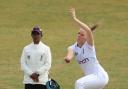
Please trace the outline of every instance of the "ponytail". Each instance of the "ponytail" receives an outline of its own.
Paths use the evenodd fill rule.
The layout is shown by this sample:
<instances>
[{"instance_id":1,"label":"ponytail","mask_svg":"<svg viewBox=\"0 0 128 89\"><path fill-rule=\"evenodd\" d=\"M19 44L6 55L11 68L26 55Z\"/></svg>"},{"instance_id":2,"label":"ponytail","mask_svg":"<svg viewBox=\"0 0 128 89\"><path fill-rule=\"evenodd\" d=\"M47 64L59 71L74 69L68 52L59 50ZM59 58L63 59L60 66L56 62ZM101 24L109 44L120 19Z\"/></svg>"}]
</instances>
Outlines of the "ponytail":
<instances>
[{"instance_id":1,"label":"ponytail","mask_svg":"<svg viewBox=\"0 0 128 89\"><path fill-rule=\"evenodd\" d=\"M95 25L90 26L91 31L93 31L100 25L97 24L93 24Z\"/></svg>"}]
</instances>

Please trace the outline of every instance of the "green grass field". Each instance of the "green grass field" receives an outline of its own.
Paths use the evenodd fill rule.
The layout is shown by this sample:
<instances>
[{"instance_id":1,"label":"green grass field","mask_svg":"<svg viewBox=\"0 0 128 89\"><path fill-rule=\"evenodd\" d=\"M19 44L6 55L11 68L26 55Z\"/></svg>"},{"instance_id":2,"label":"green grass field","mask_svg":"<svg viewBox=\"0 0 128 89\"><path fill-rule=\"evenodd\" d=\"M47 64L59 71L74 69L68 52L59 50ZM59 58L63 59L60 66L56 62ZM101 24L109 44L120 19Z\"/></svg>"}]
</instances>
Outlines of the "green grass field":
<instances>
[{"instance_id":1,"label":"green grass field","mask_svg":"<svg viewBox=\"0 0 128 89\"><path fill-rule=\"evenodd\" d=\"M67 10L72 6L76 8L76 13L79 19L88 24L91 23L95 23L101 20L102 24L97 30L94 34L97 53L98 58L103 67L105 68L109 75L110 79L108 86L104 89L128 89L128 67L127 69L128 63L128 23L128 0L66 0L9 0L0 0L0 89L23 89L22 78L23 80L23 74L20 68L20 58L22 51L23 47L28 44L31 43L31 39L30 32L33 26L37 25L41 26L44 32L44 36L42 40L43 42L51 47L52 54L53 58L51 72L51 76L58 81L61 86L61 89L74 89L74 84L77 79L83 76L82 71L74 59L70 65L65 63L63 59L66 53L68 46L75 42L75 37L78 30L77 26L73 22Z\"/></svg>"}]
</instances>

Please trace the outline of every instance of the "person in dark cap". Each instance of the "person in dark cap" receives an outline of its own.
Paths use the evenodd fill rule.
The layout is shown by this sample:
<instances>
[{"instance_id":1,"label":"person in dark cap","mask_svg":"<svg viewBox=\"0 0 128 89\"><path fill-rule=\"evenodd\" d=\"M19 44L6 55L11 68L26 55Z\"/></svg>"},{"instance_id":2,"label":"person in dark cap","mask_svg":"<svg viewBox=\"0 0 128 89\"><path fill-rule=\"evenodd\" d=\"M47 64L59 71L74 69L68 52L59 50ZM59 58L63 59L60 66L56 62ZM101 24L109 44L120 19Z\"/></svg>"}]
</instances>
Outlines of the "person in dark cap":
<instances>
[{"instance_id":1,"label":"person in dark cap","mask_svg":"<svg viewBox=\"0 0 128 89\"><path fill-rule=\"evenodd\" d=\"M25 85L25 89L47 89L46 86L46 82L48 81L48 77L49 71L51 67L51 52L49 47L42 42L41 43L41 39L43 35L43 34L41 30L37 25L36 28L35 26L31 32L31 34L33 41L32 43L24 47L21 57L21 67L24 73L24 78L23 82Z\"/></svg>"},{"instance_id":2,"label":"person in dark cap","mask_svg":"<svg viewBox=\"0 0 128 89\"><path fill-rule=\"evenodd\" d=\"M40 42L42 35L43 37L41 29L38 27L34 27L31 33L32 39L33 37L33 41L36 45L37 44Z\"/></svg>"}]
</instances>

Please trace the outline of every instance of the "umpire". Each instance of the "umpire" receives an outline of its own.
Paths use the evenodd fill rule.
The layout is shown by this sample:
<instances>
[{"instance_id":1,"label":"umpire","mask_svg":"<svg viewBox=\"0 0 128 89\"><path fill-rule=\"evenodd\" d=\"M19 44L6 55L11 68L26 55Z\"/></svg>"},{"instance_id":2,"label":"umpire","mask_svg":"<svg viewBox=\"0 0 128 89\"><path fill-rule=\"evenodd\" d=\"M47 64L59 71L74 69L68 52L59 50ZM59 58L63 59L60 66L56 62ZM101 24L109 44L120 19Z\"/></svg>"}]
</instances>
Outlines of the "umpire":
<instances>
[{"instance_id":1,"label":"umpire","mask_svg":"<svg viewBox=\"0 0 128 89\"><path fill-rule=\"evenodd\" d=\"M24 78L23 82L25 86L25 89L46 89L46 83L48 80L48 76L49 70L51 66L51 52L49 47L43 43L42 44L41 39L43 35L41 29L38 27L34 27L32 31L31 32L31 36L33 40L34 41L30 44L24 47L21 58L21 67L24 73Z\"/></svg>"}]
</instances>

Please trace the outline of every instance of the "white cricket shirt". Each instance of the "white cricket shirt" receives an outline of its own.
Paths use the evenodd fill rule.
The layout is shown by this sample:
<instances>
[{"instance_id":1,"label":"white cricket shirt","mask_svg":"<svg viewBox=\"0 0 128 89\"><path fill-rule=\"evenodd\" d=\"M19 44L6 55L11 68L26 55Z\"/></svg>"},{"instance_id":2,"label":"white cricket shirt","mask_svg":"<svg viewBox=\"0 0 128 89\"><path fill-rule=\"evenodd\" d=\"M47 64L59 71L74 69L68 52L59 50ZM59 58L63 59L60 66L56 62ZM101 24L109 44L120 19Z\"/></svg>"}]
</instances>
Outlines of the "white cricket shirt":
<instances>
[{"instance_id":1,"label":"white cricket shirt","mask_svg":"<svg viewBox=\"0 0 128 89\"><path fill-rule=\"evenodd\" d=\"M51 66L51 55L50 48L41 42L38 43L40 44L36 44L32 43L28 45L25 48L24 46L23 52L21 58L21 67L24 72L24 79L23 83L26 84L46 84L46 83L48 80L48 72ZM36 72L39 73L39 82L34 82L30 77L31 74Z\"/></svg>"},{"instance_id":2,"label":"white cricket shirt","mask_svg":"<svg viewBox=\"0 0 128 89\"><path fill-rule=\"evenodd\" d=\"M105 71L104 70L99 63L96 56L95 47L90 45L86 42L85 43L81 48L77 46L77 43L76 43L68 48L71 48L73 51L75 56L78 63L79 64L86 75L91 74L98 74L102 72L104 73Z\"/></svg>"}]
</instances>

